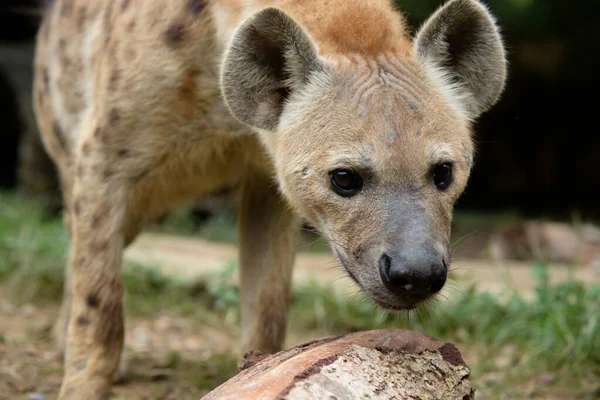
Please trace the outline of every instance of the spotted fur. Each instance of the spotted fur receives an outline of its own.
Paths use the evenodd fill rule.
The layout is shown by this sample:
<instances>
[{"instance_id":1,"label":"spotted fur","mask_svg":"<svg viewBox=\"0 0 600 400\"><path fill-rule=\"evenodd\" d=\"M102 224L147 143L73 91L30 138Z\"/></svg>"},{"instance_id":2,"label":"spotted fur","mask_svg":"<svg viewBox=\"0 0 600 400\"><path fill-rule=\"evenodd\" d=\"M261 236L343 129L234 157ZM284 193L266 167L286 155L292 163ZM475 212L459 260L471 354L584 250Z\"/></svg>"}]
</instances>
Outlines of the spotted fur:
<instances>
[{"instance_id":1,"label":"spotted fur","mask_svg":"<svg viewBox=\"0 0 600 400\"><path fill-rule=\"evenodd\" d=\"M33 102L45 147L59 170L65 204L65 222L71 237L70 261L65 273L65 292L57 329L60 344L65 347L65 373L59 399L106 399L121 356L123 335L121 260L123 251L148 221L181 204L230 188L239 188L239 215L243 350L278 351L284 343L295 249L301 217L322 231L344 268L373 300L388 308L411 308L421 300L387 291L378 269L403 261L417 273L427 253L449 263L448 244L453 205L465 187L473 161L472 122L497 101L504 86L506 67L501 38L490 12L476 0L450 0L411 38L404 19L388 0L114 0L110 1L56 0L45 16L37 40ZM348 199L333 192L330 181L331 172L344 167L362 175L365 184L357 195ZM442 192L432 184L432 168L442 162L453 162L452 184Z\"/></svg>"}]
</instances>

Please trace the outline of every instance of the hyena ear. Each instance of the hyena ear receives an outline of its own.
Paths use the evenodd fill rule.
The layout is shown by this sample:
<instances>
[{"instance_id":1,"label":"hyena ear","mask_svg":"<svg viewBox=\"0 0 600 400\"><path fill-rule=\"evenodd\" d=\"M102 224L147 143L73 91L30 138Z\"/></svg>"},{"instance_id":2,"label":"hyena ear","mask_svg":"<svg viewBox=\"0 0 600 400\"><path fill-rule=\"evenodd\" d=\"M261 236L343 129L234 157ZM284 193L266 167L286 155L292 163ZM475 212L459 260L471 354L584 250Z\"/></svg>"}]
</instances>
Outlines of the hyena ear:
<instances>
[{"instance_id":1,"label":"hyena ear","mask_svg":"<svg viewBox=\"0 0 600 400\"><path fill-rule=\"evenodd\" d=\"M503 43L494 19L486 7L476 0L451 0L435 12L420 29L416 36L416 50L434 77L450 95L452 101L466 118L473 120L494 105L498 100L505 86L507 65Z\"/></svg>"},{"instance_id":2,"label":"hyena ear","mask_svg":"<svg viewBox=\"0 0 600 400\"><path fill-rule=\"evenodd\" d=\"M267 8L258 12L242 23L236 31L230 45L225 54L221 71L221 88L227 105L234 116L242 122L264 130L275 131L286 100L291 93L303 87L307 83L310 73L321 70L322 66L317 54L315 45L305 32L293 19L283 12L274 8Z\"/></svg>"}]
</instances>

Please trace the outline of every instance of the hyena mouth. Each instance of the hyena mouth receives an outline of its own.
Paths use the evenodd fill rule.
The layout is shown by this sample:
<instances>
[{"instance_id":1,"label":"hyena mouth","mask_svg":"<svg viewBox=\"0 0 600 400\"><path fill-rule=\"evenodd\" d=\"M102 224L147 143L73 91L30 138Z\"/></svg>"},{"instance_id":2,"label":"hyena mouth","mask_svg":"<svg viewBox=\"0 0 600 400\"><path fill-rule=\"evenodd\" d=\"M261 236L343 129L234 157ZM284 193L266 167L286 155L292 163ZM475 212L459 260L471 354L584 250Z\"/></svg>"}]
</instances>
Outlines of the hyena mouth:
<instances>
[{"instance_id":1,"label":"hyena mouth","mask_svg":"<svg viewBox=\"0 0 600 400\"><path fill-rule=\"evenodd\" d=\"M379 306L386 309L396 311L409 311L414 310L423 302L409 303L404 303L400 305L398 304L393 304L378 298L372 295L368 296Z\"/></svg>"}]
</instances>

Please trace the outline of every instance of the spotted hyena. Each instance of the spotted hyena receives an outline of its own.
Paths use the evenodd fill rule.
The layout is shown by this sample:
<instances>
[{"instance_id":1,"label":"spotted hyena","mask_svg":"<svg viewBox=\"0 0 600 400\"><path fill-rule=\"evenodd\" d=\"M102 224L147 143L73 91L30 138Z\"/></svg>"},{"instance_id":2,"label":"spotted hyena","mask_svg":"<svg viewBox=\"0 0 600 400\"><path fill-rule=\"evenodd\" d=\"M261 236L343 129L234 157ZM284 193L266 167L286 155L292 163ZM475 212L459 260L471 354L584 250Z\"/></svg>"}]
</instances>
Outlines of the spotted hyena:
<instances>
[{"instance_id":1,"label":"spotted hyena","mask_svg":"<svg viewBox=\"0 0 600 400\"><path fill-rule=\"evenodd\" d=\"M388 309L411 309L439 292L445 284L449 261L449 240L453 205L465 187L473 162L472 122L496 103L505 85L506 65L503 45L495 21L486 8L476 0L451 0L435 12L412 37L403 17L389 0L57 0L47 11L37 39L34 86L35 109L44 144L58 168L66 206L64 218L72 239L59 330L66 330L65 374L59 398L106 399L122 352L123 328L121 263L123 250L138 234L146 222L181 203L239 186L239 217L243 350L279 351L284 340L296 241L303 218L327 238L341 265L371 299Z\"/></svg>"}]
</instances>

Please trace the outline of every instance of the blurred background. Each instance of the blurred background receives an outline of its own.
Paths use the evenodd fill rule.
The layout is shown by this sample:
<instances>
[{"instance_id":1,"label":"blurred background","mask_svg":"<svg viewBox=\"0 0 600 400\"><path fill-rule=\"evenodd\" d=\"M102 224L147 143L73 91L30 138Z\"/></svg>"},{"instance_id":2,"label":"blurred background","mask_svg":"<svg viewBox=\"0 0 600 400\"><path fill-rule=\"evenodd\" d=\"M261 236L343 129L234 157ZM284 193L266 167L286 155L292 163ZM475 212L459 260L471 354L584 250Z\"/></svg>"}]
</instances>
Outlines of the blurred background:
<instances>
[{"instance_id":1,"label":"blurred background","mask_svg":"<svg viewBox=\"0 0 600 400\"><path fill-rule=\"evenodd\" d=\"M456 207L453 250L459 262L455 273L475 272L468 285L475 282L482 288L516 296L504 302L472 293L456 282L459 303L432 317L428 323L408 319L408 327L421 329L459 344L480 377L478 383L488 398L600 398L600 290L597 285L600 274L600 129L595 125L600 89L600 0L485 0L500 24L508 50L509 72L507 87L499 103L476 122L477 157L469 185ZM54 168L41 145L31 105L32 56L42 0L1 0L0 11L0 291L0 339L0 359L23 356L2 345L11 334L10 326L19 326L24 306L40 325L27 340L42 348L41 335L55 314L42 312L34 299L49 299L54 308L60 299L62 280L56 270L63 265L67 239L60 224L61 199ZM127 332L135 350L163 346L168 335L179 338L175 352L199 355L197 347L214 347L226 355L207 364L190 364L181 356L166 355L166 361L141 362L146 388L172 379L159 374L170 368L213 377L205 381L190 383L194 394L213 386L233 370L229 344L235 340L238 296L235 282L235 260L224 274L183 287L136 267L125 271L130 301L128 311L140 320ZM221 267L224 259L235 258L235 241L233 194L224 194L164 217L150 230L167 236L143 236L126 255L135 265L160 264L159 270L196 282L197 270ZM295 294L291 344L326 334L404 323L397 316L374 311L362 302L347 301L328 292L302 286ZM305 230L301 250L316 250L315 257L302 256L298 263L299 279L306 275L335 278L325 245L316 234ZM414 30L444 1L438 0L396 0ZM191 313L188 294L225 322L225 328L208 314ZM200 328L180 319L192 315L205 324ZM0 394L7 381L15 394L15 383L4 378L0 367ZM170 313L157 315L156 307L172 306ZM195 263L189 275L181 274L191 259ZM43 384L55 390L57 376ZM22 199L34 199L36 206L24 205ZM160 373L148 366L158 362ZM121 392L139 398L122 387ZM597 284L592 289L580 282ZM207 333L206 324L217 328ZM563 286L549 286L558 280ZM45 359L38 354L30 359Z\"/></svg>"},{"instance_id":2,"label":"blurred background","mask_svg":"<svg viewBox=\"0 0 600 400\"><path fill-rule=\"evenodd\" d=\"M600 2L591 0L574 3L566 0L488 0L488 4L500 22L507 45L510 71L507 89L498 105L480 119L477 125L478 152L476 165L468 189L458 203L458 210L491 211L513 211L525 216L568 220L576 216L585 219L599 219L600 213L597 190L600 183L600 135L595 127L596 96L600 89L600 79L597 74L600 65L598 17L600 13ZM29 137L37 135L30 108L31 62L34 38L39 20L37 0L3 0L0 13L0 114L3 132L0 138L0 185L9 188L22 187L33 190L50 190L56 187L56 182L37 140ZM399 0L400 4L413 27L417 27L442 2L438 0Z\"/></svg>"}]
</instances>

